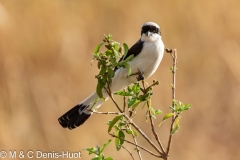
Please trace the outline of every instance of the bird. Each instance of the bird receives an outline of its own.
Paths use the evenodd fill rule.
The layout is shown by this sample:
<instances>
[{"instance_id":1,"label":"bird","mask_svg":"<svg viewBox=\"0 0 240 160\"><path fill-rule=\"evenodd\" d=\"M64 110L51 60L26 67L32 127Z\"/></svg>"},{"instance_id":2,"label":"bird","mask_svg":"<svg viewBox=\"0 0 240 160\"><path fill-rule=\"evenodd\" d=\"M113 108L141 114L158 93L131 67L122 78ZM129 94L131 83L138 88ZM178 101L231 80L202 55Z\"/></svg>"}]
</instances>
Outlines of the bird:
<instances>
[{"instance_id":1,"label":"bird","mask_svg":"<svg viewBox=\"0 0 240 160\"><path fill-rule=\"evenodd\" d=\"M147 22L142 25L141 30L141 37L128 51L125 57L120 59L120 61L125 59L132 55L135 56L128 62L131 69L131 73L139 73L139 71L144 74L144 79L146 79L152 75L156 71L162 60L164 53L164 44L162 40L160 28L157 23L151 22ZM93 102L94 104L94 108L99 108L110 96L105 92L107 91L103 91L103 95L104 99L100 99L96 102L98 96L96 92L94 92L84 100L75 106L67 112L61 116L58 120L60 124L63 128L67 128L71 130L76 128L83 124L92 114L91 109ZM112 93L114 93L125 88L130 85L137 82L138 80L134 74L127 75L129 74L126 68L121 67L115 69L115 73L112 79L112 83L110 88Z\"/></svg>"}]
</instances>

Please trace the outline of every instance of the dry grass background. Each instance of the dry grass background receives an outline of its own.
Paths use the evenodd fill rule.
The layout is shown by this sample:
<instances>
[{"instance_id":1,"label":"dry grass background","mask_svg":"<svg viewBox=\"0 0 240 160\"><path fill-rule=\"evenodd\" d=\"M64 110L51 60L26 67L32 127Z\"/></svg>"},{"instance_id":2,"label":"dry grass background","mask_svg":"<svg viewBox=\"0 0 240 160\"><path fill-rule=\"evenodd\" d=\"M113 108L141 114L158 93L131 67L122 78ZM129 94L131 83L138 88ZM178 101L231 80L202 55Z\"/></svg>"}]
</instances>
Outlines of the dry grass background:
<instances>
[{"instance_id":1,"label":"dry grass background","mask_svg":"<svg viewBox=\"0 0 240 160\"><path fill-rule=\"evenodd\" d=\"M91 159L82 149L104 143L110 138L107 134L107 126L103 123L113 117L102 115L94 115L81 127L71 131L61 128L57 121L58 117L90 94L95 88L96 81L94 76L97 72L95 64L91 67L90 62L93 49L102 39L104 34L112 33L116 41L127 43L130 47L140 36L140 26L147 21L154 21L161 26L162 36L166 47L177 48L179 59L177 77L177 98L186 103L190 103L194 106L184 114L180 123L181 127L178 133L174 136L170 159L187 160L194 160L207 159L216 160L223 159L240 160L240 124L239 120L240 80L240 0L225 0L193 1L189 0L173 1L154 0L150 1L116 1L104 0L98 1L56 0L0 0L0 127L0 149L9 150L28 150L57 151L67 150L71 152L76 151L82 151L82 159ZM170 56L165 54L160 67L151 79L159 79L160 85L155 88L155 93L153 97L153 105L166 113L171 103L171 75L169 69L171 62ZM111 156L117 160L131 158L124 150L116 153L113 141L106 150L105 154ZM144 131L151 136L151 132L143 117L144 113L140 112L137 122ZM169 122L157 130L165 146ZM116 110L111 102L107 102L100 110L105 111L112 111ZM144 159L157 159L146 154L142 152ZM140 137L139 142L144 145L144 141ZM155 123L160 123L161 115Z\"/></svg>"}]
</instances>

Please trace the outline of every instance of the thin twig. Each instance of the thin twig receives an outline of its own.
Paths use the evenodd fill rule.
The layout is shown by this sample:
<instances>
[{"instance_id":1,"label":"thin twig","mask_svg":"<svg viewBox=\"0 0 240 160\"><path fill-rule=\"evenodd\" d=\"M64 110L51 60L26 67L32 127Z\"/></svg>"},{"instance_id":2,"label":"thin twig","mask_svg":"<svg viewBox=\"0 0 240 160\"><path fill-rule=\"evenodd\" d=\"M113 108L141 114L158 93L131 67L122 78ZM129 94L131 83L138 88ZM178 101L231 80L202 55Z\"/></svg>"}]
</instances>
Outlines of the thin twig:
<instances>
[{"instance_id":1,"label":"thin twig","mask_svg":"<svg viewBox=\"0 0 240 160\"><path fill-rule=\"evenodd\" d=\"M141 154L138 146L137 141L134 135L132 134L133 139L135 144L138 155L140 160L142 160Z\"/></svg>"},{"instance_id":2,"label":"thin twig","mask_svg":"<svg viewBox=\"0 0 240 160\"><path fill-rule=\"evenodd\" d=\"M127 120L127 122L128 120L130 124L144 137L142 138L146 138L145 139L160 155L164 155L163 154L158 148L145 134L131 119L125 114L124 115L124 116Z\"/></svg>"},{"instance_id":3,"label":"thin twig","mask_svg":"<svg viewBox=\"0 0 240 160\"><path fill-rule=\"evenodd\" d=\"M123 113L115 112L99 112L91 110L89 111L96 114L114 114L121 115Z\"/></svg>"},{"instance_id":4,"label":"thin twig","mask_svg":"<svg viewBox=\"0 0 240 160\"><path fill-rule=\"evenodd\" d=\"M109 96L111 98L115 105L122 114L123 112L119 106L116 102L111 93L111 91L109 87L109 91L108 91L105 86L104 88Z\"/></svg>"},{"instance_id":5,"label":"thin twig","mask_svg":"<svg viewBox=\"0 0 240 160\"><path fill-rule=\"evenodd\" d=\"M126 104L126 96L124 96L124 102L123 111L125 114ZM125 89L124 90L125 92Z\"/></svg>"},{"instance_id":6,"label":"thin twig","mask_svg":"<svg viewBox=\"0 0 240 160\"><path fill-rule=\"evenodd\" d=\"M165 153L165 151L161 142L159 138L157 133L156 133L153 121L150 109L149 101L147 101L148 111L150 121L153 134L154 135L157 142L162 151L162 153ZM145 91L146 91L144 83L144 81L142 81L142 84Z\"/></svg>"},{"instance_id":7,"label":"thin twig","mask_svg":"<svg viewBox=\"0 0 240 160\"><path fill-rule=\"evenodd\" d=\"M155 82L151 85L146 88L146 90L147 90L152 87L156 85L159 85L159 82L157 81Z\"/></svg>"},{"instance_id":8,"label":"thin twig","mask_svg":"<svg viewBox=\"0 0 240 160\"><path fill-rule=\"evenodd\" d=\"M165 152L165 151L161 142L159 138L157 133L156 133L153 121L152 116L150 110L150 108L148 112L150 121L153 134L154 135L157 142L161 149L164 154ZM148 107L149 107L149 103L147 102Z\"/></svg>"},{"instance_id":9,"label":"thin twig","mask_svg":"<svg viewBox=\"0 0 240 160\"><path fill-rule=\"evenodd\" d=\"M170 134L168 142L167 150L166 155L167 155L166 159L170 156L168 155L170 151L171 144L172 138L172 133L171 135L172 132L174 123L178 116L177 114L176 116L173 121L172 121L170 130Z\"/></svg>"},{"instance_id":10,"label":"thin twig","mask_svg":"<svg viewBox=\"0 0 240 160\"><path fill-rule=\"evenodd\" d=\"M155 154L148 150L147 150L144 148L138 145L137 146L142 149L150 153L155 156L162 158L162 155L163 157L164 153L162 153L159 149L145 134L132 120L133 119L131 119L122 111L117 103L113 97L111 93L111 91L109 85L108 86L109 92L106 88L105 86L104 88L113 102L114 102L115 105L121 113L123 113L124 116L127 120L145 139L160 155L160 156ZM129 141L125 140L127 142L135 145L137 145ZM118 137L116 136L109 133L112 136Z\"/></svg>"},{"instance_id":11,"label":"thin twig","mask_svg":"<svg viewBox=\"0 0 240 160\"><path fill-rule=\"evenodd\" d=\"M129 117L124 113L123 116L124 114L124 116L131 125L143 136L156 151L161 155L163 155L163 154L156 146L144 133ZM110 92L108 92L108 90L104 87L109 96L116 106L121 113L123 113L123 111L122 111L117 103Z\"/></svg>"},{"instance_id":12,"label":"thin twig","mask_svg":"<svg viewBox=\"0 0 240 160\"><path fill-rule=\"evenodd\" d=\"M176 95L175 97L176 81L176 73L177 57L177 50L175 49L172 50L166 49L167 52L171 54L173 61L172 77L173 78L172 85L172 100L176 100L175 99ZM166 154L166 157L163 159L167 160L168 159L171 146L172 138L172 134L171 134L175 120L177 119L178 115L174 114L173 118L172 116L172 121L171 125L169 138L168 143ZM172 107L174 107L174 102L172 102Z\"/></svg>"},{"instance_id":13,"label":"thin twig","mask_svg":"<svg viewBox=\"0 0 240 160\"><path fill-rule=\"evenodd\" d=\"M129 153L133 160L134 160L133 154L125 147L123 145L122 148L123 148Z\"/></svg>"},{"instance_id":14,"label":"thin twig","mask_svg":"<svg viewBox=\"0 0 240 160\"><path fill-rule=\"evenodd\" d=\"M138 145L136 138L133 134L133 132L131 128L131 126L130 128L127 124L127 128L132 131L132 137L134 141L134 142L136 145L135 144L137 152L140 160L142 160L142 157L139 149L137 145Z\"/></svg>"},{"instance_id":15,"label":"thin twig","mask_svg":"<svg viewBox=\"0 0 240 160\"><path fill-rule=\"evenodd\" d=\"M125 139L123 139L113 134L109 133L110 136L111 134L111 136L125 141L126 142L135 146L137 145L139 148L147 152L156 157L162 158L162 156L160 155L158 155L143 147L139 145L135 144L132 142Z\"/></svg>"}]
</instances>

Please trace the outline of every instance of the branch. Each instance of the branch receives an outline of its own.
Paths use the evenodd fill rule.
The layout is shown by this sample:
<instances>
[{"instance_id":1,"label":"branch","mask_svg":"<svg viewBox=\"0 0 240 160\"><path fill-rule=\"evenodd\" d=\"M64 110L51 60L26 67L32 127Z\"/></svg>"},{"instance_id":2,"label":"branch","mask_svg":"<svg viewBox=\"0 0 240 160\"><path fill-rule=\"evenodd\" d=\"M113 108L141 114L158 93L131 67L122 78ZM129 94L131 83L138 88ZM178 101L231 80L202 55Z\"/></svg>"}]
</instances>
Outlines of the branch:
<instances>
[{"instance_id":1,"label":"branch","mask_svg":"<svg viewBox=\"0 0 240 160\"><path fill-rule=\"evenodd\" d=\"M131 125L143 136L156 151L161 155L163 155L163 154L156 146L144 133L129 117L124 113L123 112L120 108L116 101L115 100L110 92L108 92L108 91L104 86L104 88L108 94L109 96L112 100L120 112L123 113L124 116Z\"/></svg>"},{"instance_id":2,"label":"branch","mask_svg":"<svg viewBox=\"0 0 240 160\"><path fill-rule=\"evenodd\" d=\"M97 114L114 114L121 115L121 113L117 112L99 112L91 110L88 110L91 112Z\"/></svg>"},{"instance_id":3,"label":"branch","mask_svg":"<svg viewBox=\"0 0 240 160\"><path fill-rule=\"evenodd\" d=\"M111 93L111 91L109 87L109 92L106 88L105 86L104 88L108 94L110 98L111 98L115 105L122 114L123 112L119 106L116 102Z\"/></svg>"},{"instance_id":4,"label":"branch","mask_svg":"<svg viewBox=\"0 0 240 160\"><path fill-rule=\"evenodd\" d=\"M135 146L137 146L143 150L147 152L156 157L161 158L163 157L159 155L158 155L143 147L139 145L135 144L132 142L125 139L123 139L113 134L109 133L110 136L111 134L111 136L125 141L126 142Z\"/></svg>"},{"instance_id":5,"label":"branch","mask_svg":"<svg viewBox=\"0 0 240 160\"><path fill-rule=\"evenodd\" d=\"M170 132L170 136L169 137L167 150L166 155L167 155L170 156L168 155L170 150L172 137L172 134L171 134L175 120L177 119L178 115L175 117L174 118L174 119L171 124Z\"/></svg>"},{"instance_id":6,"label":"branch","mask_svg":"<svg viewBox=\"0 0 240 160\"><path fill-rule=\"evenodd\" d=\"M124 96L124 102L123 111L125 114L126 104L126 96ZM124 90L125 92L125 89Z\"/></svg>"},{"instance_id":7,"label":"branch","mask_svg":"<svg viewBox=\"0 0 240 160\"><path fill-rule=\"evenodd\" d=\"M156 85L159 85L159 82L158 81L154 81L154 83L146 88L146 90L147 90L152 87Z\"/></svg>"},{"instance_id":8,"label":"branch","mask_svg":"<svg viewBox=\"0 0 240 160\"><path fill-rule=\"evenodd\" d=\"M162 153L165 153L165 151L163 147L163 145L162 145L157 133L156 134L155 128L153 122L153 121L150 109L149 101L147 101L148 111L150 121L153 134L154 135L156 140L160 147L162 151ZM142 81L142 84L145 91L146 91L145 84L144 86L144 81ZM157 82L153 84L147 88L147 89L152 86L155 85L156 85Z\"/></svg>"},{"instance_id":9,"label":"branch","mask_svg":"<svg viewBox=\"0 0 240 160\"><path fill-rule=\"evenodd\" d=\"M146 138L145 139L160 155L164 155L163 154L156 146L144 133L130 118L125 114L124 113L124 117L128 120L126 121L129 121L130 124L144 137L142 138Z\"/></svg>"},{"instance_id":10,"label":"branch","mask_svg":"<svg viewBox=\"0 0 240 160\"><path fill-rule=\"evenodd\" d=\"M134 160L134 158L132 154L128 149L123 146L121 147L123 148L129 153L133 160Z\"/></svg>"},{"instance_id":11,"label":"branch","mask_svg":"<svg viewBox=\"0 0 240 160\"><path fill-rule=\"evenodd\" d=\"M173 78L172 85L172 100L175 100L176 95L175 97L176 81L176 71L177 67L176 69L177 61L177 50L175 49L171 50L173 49L166 49L166 52L170 53L172 57L173 61L172 77ZM178 116L178 114L177 116L174 112L175 115L172 118L172 123L171 125L169 138L168 143L166 154L167 156L166 155L165 160L167 160L169 156L170 149L172 140L172 134L171 134L173 127L173 125L175 121ZM172 102L172 106L174 107L174 102Z\"/></svg>"},{"instance_id":12,"label":"branch","mask_svg":"<svg viewBox=\"0 0 240 160\"><path fill-rule=\"evenodd\" d=\"M150 108L148 112L149 115L151 126L153 134L155 137L155 138L159 145L163 153L165 153L165 151L163 147L163 145L162 145L157 133L156 133L153 121L152 116L150 110ZM149 103L147 102L148 107L149 107Z\"/></svg>"},{"instance_id":13,"label":"branch","mask_svg":"<svg viewBox=\"0 0 240 160\"><path fill-rule=\"evenodd\" d=\"M132 137L134 141L138 155L140 160L142 160L141 154L139 149L138 146L137 141L134 135L132 133ZM132 131L131 127L128 126L126 127Z\"/></svg>"},{"instance_id":14,"label":"branch","mask_svg":"<svg viewBox=\"0 0 240 160\"><path fill-rule=\"evenodd\" d=\"M140 160L142 160L141 154L139 149L138 146L137 141L134 135L132 135L136 148L138 155Z\"/></svg>"}]
</instances>

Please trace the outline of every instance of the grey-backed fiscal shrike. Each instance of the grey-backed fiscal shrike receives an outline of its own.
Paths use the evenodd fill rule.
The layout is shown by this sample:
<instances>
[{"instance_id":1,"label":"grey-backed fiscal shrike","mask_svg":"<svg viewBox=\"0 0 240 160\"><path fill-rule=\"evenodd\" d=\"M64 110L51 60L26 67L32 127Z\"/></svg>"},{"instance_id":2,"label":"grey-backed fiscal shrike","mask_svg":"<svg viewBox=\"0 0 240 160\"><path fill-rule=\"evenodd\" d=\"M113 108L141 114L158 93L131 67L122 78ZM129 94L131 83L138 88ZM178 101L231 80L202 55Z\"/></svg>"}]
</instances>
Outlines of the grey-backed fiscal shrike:
<instances>
[{"instance_id":1,"label":"grey-backed fiscal shrike","mask_svg":"<svg viewBox=\"0 0 240 160\"><path fill-rule=\"evenodd\" d=\"M128 62L130 66L132 73L138 73L139 71L143 73L145 79L151 76L157 69L163 57L164 51L164 45L162 41L161 36L160 27L156 23L152 22L148 22L143 24L141 32L141 36L140 40L135 43L128 51L127 55L125 56L125 60L129 55L134 55L134 58ZM58 119L58 120L62 127L70 129L73 129L83 124L92 114L90 110L89 110L92 105L98 96L96 92L94 92L88 97L63 115ZM138 82L136 76L128 76L128 71L124 68L115 69L115 74L112 80L111 89L112 93L116 92L127 87L129 85L133 83ZM100 99L95 103L94 108L99 108L105 101ZM102 93L106 101L110 96L105 92Z\"/></svg>"}]
</instances>

